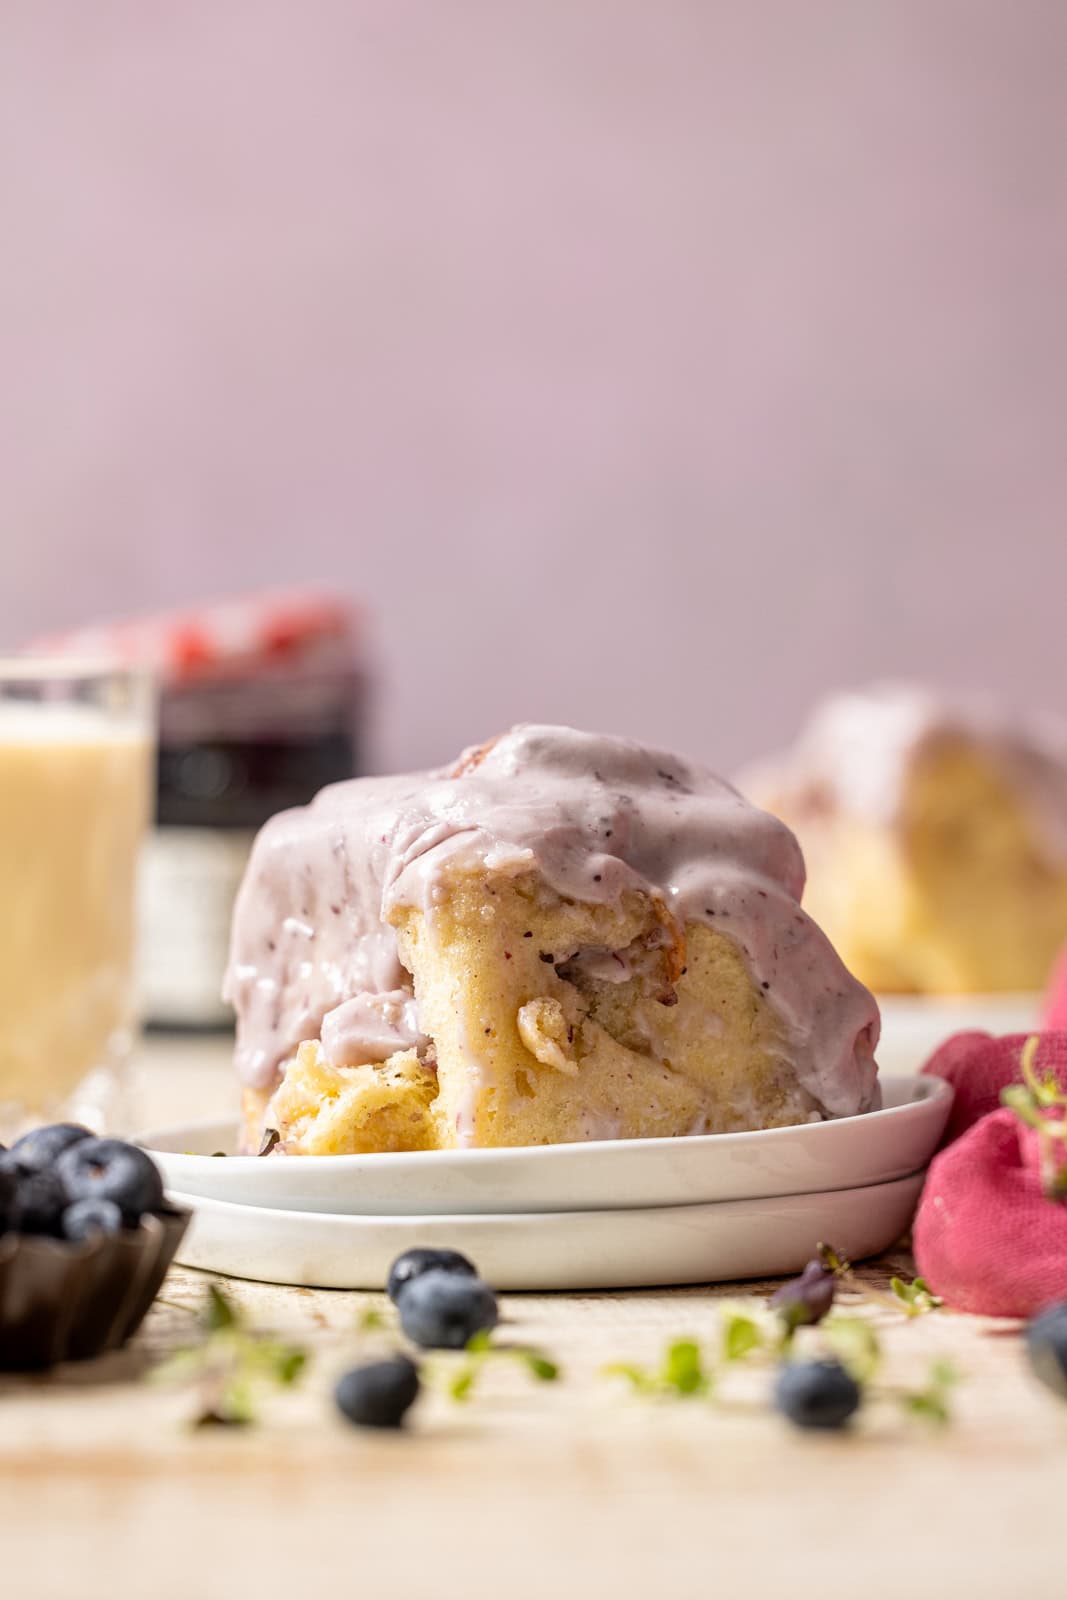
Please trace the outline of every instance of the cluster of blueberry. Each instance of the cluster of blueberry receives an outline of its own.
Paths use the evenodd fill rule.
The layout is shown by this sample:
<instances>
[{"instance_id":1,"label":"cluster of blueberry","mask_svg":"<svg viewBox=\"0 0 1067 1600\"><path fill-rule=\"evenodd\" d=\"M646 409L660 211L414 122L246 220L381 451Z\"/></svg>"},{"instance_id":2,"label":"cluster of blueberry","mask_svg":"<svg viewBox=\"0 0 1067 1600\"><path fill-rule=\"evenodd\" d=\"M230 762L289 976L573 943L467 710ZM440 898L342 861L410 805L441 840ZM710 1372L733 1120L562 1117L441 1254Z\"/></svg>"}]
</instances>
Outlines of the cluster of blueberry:
<instances>
[{"instance_id":1,"label":"cluster of blueberry","mask_svg":"<svg viewBox=\"0 0 1067 1600\"><path fill-rule=\"evenodd\" d=\"M801 1362L787 1360L780 1370L775 1390L775 1405L797 1427L834 1430L845 1426L862 1403L863 1389L840 1361L830 1359ZM1053 1304L1026 1325L1025 1348L1032 1370L1045 1386L1067 1400L1067 1299ZM812 1260L799 1277L783 1285L770 1302L790 1335L799 1326L817 1324L829 1313L835 1299L836 1279L820 1260Z\"/></svg>"},{"instance_id":2,"label":"cluster of blueberry","mask_svg":"<svg viewBox=\"0 0 1067 1600\"><path fill-rule=\"evenodd\" d=\"M386 1291L397 1308L402 1329L412 1343L424 1348L464 1349L476 1334L490 1331L499 1320L496 1296L467 1258L454 1250L416 1248L403 1253L391 1266ZM351 1369L340 1380L335 1391L336 1404L343 1415L355 1425L384 1428L399 1427L420 1391L418 1366L406 1355L397 1355Z\"/></svg>"},{"instance_id":3,"label":"cluster of blueberry","mask_svg":"<svg viewBox=\"0 0 1067 1600\"><path fill-rule=\"evenodd\" d=\"M835 1358L809 1361L785 1361L779 1372L774 1393L775 1407L796 1426L803 1429L834 1430L844 1427L861 1405L862 1388L844 1365ZM832 1308L836 1291L836 1277L818 1260L811 1260L799 1277L784 1284L772 1298L771 1304L790 1336L798 1327L814 1325L823 1320Z\"/></svg>"},{"instance_id":4,"label":"cluster of blueberry","mask_svg":"<svg viewBox=\"0 0 1067 1600\"><path fill-rule=\"evenodd\" d=\"M412 1343L424 1348L464 1349L475 1335L490 1331L499 1320L495 1295L466 1257L456 1251L424 1248L408 1250L392 1264L386 1289L399 1314L401 1327ZM835 1359L805 1360L788 1359L780 1366L774 1392L774 1405L793 1425L806 1430L837 1430L846 1426L863 1402L863 1387L842 1362ZM353 1368L342 1377L335 1390L336 1406L350 1422L365 1427L398 1428L420 1392L418 1365L407 1355L398 1354ZM811 1261L800 1276L784 1284L770 1301L789 1340L797 1328L819 1324L833 1308L837 1285L836 1275L819 1260ZM1067 1400L1067 1300L1049 1308L1027 1326L1025 1341L1030 1364L1043 1383Z\"/></svg>"},{"instance_id":5,"label":"cluster of blueberry","mask_svg":"<svg viewBox=\"0 0 1067 1600\"><path fill-rule=\"evenodd\" d=\"M0 1148L0 1231L42 1236L77 1242L135 1227L146 1213L157 1212L164 1208L163 1183L158 1169L145 1151L117 1139L100 1139L80 1125L61 1123L38 1128L22 1136L8 1149Z\"/></svg>"}]
</instances>

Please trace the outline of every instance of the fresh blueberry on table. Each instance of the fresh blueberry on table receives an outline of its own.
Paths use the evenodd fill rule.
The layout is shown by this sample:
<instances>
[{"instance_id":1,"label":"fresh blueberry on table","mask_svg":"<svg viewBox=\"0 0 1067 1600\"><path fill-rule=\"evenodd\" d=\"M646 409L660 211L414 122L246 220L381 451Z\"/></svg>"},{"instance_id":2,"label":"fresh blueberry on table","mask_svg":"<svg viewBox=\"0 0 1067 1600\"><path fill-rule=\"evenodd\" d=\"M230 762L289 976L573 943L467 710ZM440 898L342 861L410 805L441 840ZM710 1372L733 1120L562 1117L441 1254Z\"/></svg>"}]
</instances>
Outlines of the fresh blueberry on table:
<instances>
[{"instance_id":1,"label":"fresh blueberry on table","mask_svg":"<svg viewBox=\"0 0 1067 1600\"><path fill-rule=\"evenodd\" d=\"M59 1236L62 1213L69 1203L69 1197L62 1179L52 1167L39 1170L20 1171L16 1168L16 1187L10 1213L10 1223L19 1233Z\"/></svg>"},{"instance_id":2,"label":"fresh blueberry on table","mask_svg":"<svg viewBox=\"0 0 1067 1600\"><path fill-rule=\"evenodd\" d=\"M1025 1331L1026 1350L1032 1369L1041 1382L1063 1399L1067 1400L1067 1299L1053 1304L1029 1323Z\"/></svg>"},{"instance_id":3,"label":"fresh blueberry on table","mask_svg":"<svg viewBox=\"0 0 1067 1600\"><path fill-rule=\"evenodd\" d=\"M837 1430L846 1425L861 1403L861 1389L841 1363L833 1360L822 1360L802 1363L789 1363L781 1368L775 1388L775 1407L796 1426L803 1429Z\"/></svg>"},{"instance_id":4,"label":"fresh blueberry on table","mask_svg":"<svg viewBox=\"0 0 1067 1600\"><path fill-rule=\"evenodd\" d=\"M121 1232L124 1226L123 1212L114 1201L99 1197L90 1197L75 1201L63 1211L61 1219L61 1230L63 1238L78 1242L87 1240L99 1235L115 1235Z\"/></svg>"},{"instance_id":5,"label":"fresh blueberry on table","mask_svg":"<svg viewBox=\"0 0 1067 1600\"><path fill-rule=\"evenodd\" d=\"M90 1130L80 1125L68 1123L59 1123L33 1129L19 1138L12 1147L10 1154L20 1167L27 1171L40 1170L51 1166L65 1150L80 1142L92 1138Z\"/></svg>"},{"instance_id":6,"label":"fresh blueberry on table","mask_svg":"<svg viewBox=\"0 0 1067 1600\"><path fill-rule=\"evenodd\" d=\"M499 1319L496 1297L490 1287L478 1278L435 1268L426 1271L403 1287L398 1303L401 1325L405 1334L416 1344L429 1348L462 1349L476 1333L492 1329Z\"/></svg>"},{"instance_id":7,"label":"fresh blueberry on table","mask_svg":"<svg viewBox=\"0 0 1067 1600\"><path fill-rule=\"evenodd\" d=\"M163 1185L159 1171L149 1156L141 1149L118 1140L89 1138L81 1141L66 1150L56 1162L56 1171L66 1185L71 1201L93 1198L110 1200L119 1207L126 1222L134 1226L145 1213L157 1211L163 1207Z\"/></svg>"},{"instance_id":8,"label":"fresh blueberry on table","mask_svg":"<svg viewBox=\"0 0 1067 1600\"><path fill-rule=\"evenodd\" d=\"M387 1294L395 1304L406 1287L425 1272L433 1270L476 1278L477 1270L471 1261L459 1252L451 1249L438 1249L422 1247L407 1250L395 1260L390 1270L387 1283Z\"/></svg>"},{"instance_id":9,"label":"fresh blueberry on table","mask_svg":"<svg viewBox=\"0 0 1067 1600\"><path fill-rule=\"evenodd\" d=\"M397 1356L359 1366L348 1371L340 1379L335 1388L335 1402L342 1415L354 1425L376 1428L399 1428L419 1393L420 1383L417 1367L407 1356Z\"/></svg>"},{"instance_id":10,"label":"fresh blueberry on table","mask_svg":"<svg viewBox=\"0 0 1067 1600\"><path fill-rule=\"evenodd\" d=\"M790 1330L800 1326L817 1324L827 1315L833 1305L836 1283L833 1273L826 1270L820 1262L812 1260L804 1269L800 1276L783 1284L770 1300L770 1307L777 1312Z\"/></svg>"}]
</instances>

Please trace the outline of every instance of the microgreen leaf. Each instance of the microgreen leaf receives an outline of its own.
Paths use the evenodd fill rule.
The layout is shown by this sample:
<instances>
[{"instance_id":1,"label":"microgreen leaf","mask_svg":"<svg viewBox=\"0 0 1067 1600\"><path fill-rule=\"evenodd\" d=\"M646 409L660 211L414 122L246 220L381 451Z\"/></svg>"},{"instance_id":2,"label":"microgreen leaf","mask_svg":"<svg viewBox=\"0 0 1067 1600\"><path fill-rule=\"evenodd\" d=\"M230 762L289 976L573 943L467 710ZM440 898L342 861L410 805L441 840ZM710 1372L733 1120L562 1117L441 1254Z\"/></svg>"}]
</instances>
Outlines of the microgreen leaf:
<instances>
[{"instance_id":1,"label":"microgreen leaf","mask_svg":"<svg viewBox=\"0 0 1067 1600\"><path fill-rule=\"evenodd\" d=\"M763 1331L754 1319L742 1313L730 1312L725 1315L723 1323L723 1355L727 1362L738 1361L763 1345L764 1339Z\"/></svg>"},{"instance_id":2,"label":"microgreen leaf","mask_svg":"<svg viewBox=\"0 0 1067 1600\"><path fill-rule=\"evenodd\" d=\"M154 1382L196 1385L201 1401L192 1426L242 1425L254 1422L256 1390L266 1383L288 1388L297 1382L306 1365L307 1355L301 1347L271 1338L247 1325L238 1308L218 1286L211 1283L198 1319L206 1334L201 1343L176 1352L153 1373Z\"/></svg>"},{"instance_id":3,"label":"microgreen leaf","mask_svg":"<svg viewBox=\"0 0 1067 1600\"><path fill-rule=\"evenodd\" d=\"M1021 1083L1009 1085L1001 1091L1001 1103L1013 1111L1023 1124L1036 1132L1041 1188L1045 1197L1055 1202L1067 1201L1067 1092L1062 1091L1054 1074L1038 1077L1035 1063L1040 1040L1038 1035L1031 1035L1024 1044L1020 1058Z\"/></svg>"},{"instance_id":4,"label":"microgreen leaf","mask_svg":"<svg viewBox=\"0 0 1067 1600\"><path fill-rule=\"evenodd\" d=\"M517 1353L530 1372L538 1381L547 1382L557 1381L560 1370L557 1364L550 1359L533 1350L522 1350Z\"/></svg>"},{"instance_id":5,"label":"microgreen leaf","mask_svg":"<svg viewBox=\"0 0 1067 1600\"><path fill-rule=\"evenodd\" d=\"M451 1398L458 1403L462 1403L468 1399L474 1386L478 1369L472 1363L465 1367L452 1378L449 1387L449 1393Z\"/></svg>"},{"instance_id":6,"label":"microgreen leaf","mask_svg":"<svg viewBox=\"0 0 1067 1600\"><path fill-rule=\"evenodd\" d=\"M307 1360L306 1352L299 1347L291 1346L280 1351L276 1360L275 1375L278 1382L283 1386L293 1386L305 1368Z\"/></svg>"},{"instance_id":7,"label":"microgreen leaf","mask_svg":"<svg viewBox=\"0 0 1067 1600\"><path fill-rule=\"evenodd\" d=\"M870 1382L881 1362L881 1347L875 1330L865 1318L833 1314L821 1324L823 1336L833 1352L858 1383Z\"/></svg>"},{"instance_id":8,"label":"microgreen leaf","mask_svg":"<svg viewBox=\"0 0 1067 1600\"><path fill-rule=\"evenodd\" d=\"M634 1363L613 1363L602 1369L604 1375L621 1377L629 1381L635 1392L645 1395L704 1396L712 1389L712 1375L705 1370L699 1345L692 1339L684 1338L673 1341L667 1348L659 1368L654 1373Z\"/></svg>"},{"instance_id":9,"label":"microgreen leaf","mask_svg":"<svg viewBox=\"0 0 1067 1600\"><path fill-rule=\"evenodd\" d=\"M942 1427L951 1421L950 1393L960 1380L960 1375L951 1361L941 1358L933 1361L930 1368L926 1385L918 1390L905 1392L899 1396L900 1403L905 1412Z\"/></svg>"},{"instance_id":10,"label":"microgreen leaf","mask_svg":"<svg viewBox=\"0 0 1067 1600\"><path fill-rule=\"evenodd\" d=\"M238 1309L226 1294L216 1284L212 1283L208 1285L208 1298L203 1315L203 1322L209 1333L213 1333L237 1327L241 1321L241 1315Z\"/></svg>"},{"instance_id":11,"label":"microgreen leaf","mask_svg":"<svg viewBox=\"0 0 1067 1600\"><path fill-rule=\"evenodd\" d=\"M386 1320L381 1310L374 1306L366 1306L357 1320L357 1331L362 1332L378 1331L385 1328Z\"/></svg>"},{"instance_id":12,"label":"microgreen leaf","mask_svg":"<svg viewBox=\"0 0 1067 1600\"><path fill-rule=\"evenodd\" d=\"M620 1362L608 1364L602 1368L603 1375L609 1377L620 1377L626 1379L636 1392L643 1394L653 1393L657 1388L656 1382L647 1371L637 1364Z\"/></svg>"},{"instance_id":13,"label":"microgreen leaf","mask_svg":"<svg viewBox=\"0 0 1067 1600\"><path fill-rule=\"evenodd\" d=\"M690 1339L681 1339L673 1342L667 1349L662 1376L664 1384L682 1395L705 1394L710 1382L704 1372L700 1349L697 1343Z\"/></svg>"},{"instance_id":14,"label":"microgreen leaf","mask_svg":"<svg viewBox=\"0 0 1067 1600\"><path fill-rule=\"evenodd\" d=\"M920 1275L909 1283L897 1277L890 1278L890 1291L900 1303L908 1316L918 1316L939 1308L943 1303L941 1299L933 1294L925 1280Z\"/></svg>"},{"instance_id":15,"label":"microgreen leaf","mask_svg":"<svg viewBox=\"0 0 1067 1600\"><path fill-rule=\"evenodd\" d=\"M447 1380L446 1391L452 1399L461 1402L469 1398L487 1361L491 1358L504 1358L516 1361L525 1368L531 1377L540 1382L555 1381L560 1375L560 1369L556 1362L537 1349L524 1345L494 1344L490 1330L481 1330L472 1336L465 1348L463 1365L451 1372Z\"/></svg>"},{"instance_id":16,"label":"microgreen leaf","mask_svg":"<svg viewBox=\"0 0 1067 1600\"><path fill-rule=\"evenodd\" d=\"M843 1277L851 1273L851 1264L847 1258L830 1245L820 1242L816 1249L816 1256L827 1271L839 1277Z\"/></svg>"}]
</instances>

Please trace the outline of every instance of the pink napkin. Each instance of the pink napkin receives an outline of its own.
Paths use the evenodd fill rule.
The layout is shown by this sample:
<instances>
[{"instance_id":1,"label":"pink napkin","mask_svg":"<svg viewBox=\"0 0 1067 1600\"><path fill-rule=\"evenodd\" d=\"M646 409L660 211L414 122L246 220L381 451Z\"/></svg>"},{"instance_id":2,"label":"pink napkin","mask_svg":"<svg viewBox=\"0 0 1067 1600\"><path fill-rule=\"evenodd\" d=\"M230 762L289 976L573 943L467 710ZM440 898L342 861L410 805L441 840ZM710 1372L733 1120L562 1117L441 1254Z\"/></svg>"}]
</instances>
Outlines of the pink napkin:
<instances>
[{"instance_id":1,"label":"pink napkin","mask_svg":"<svg viewBox=\"0 0 1067 1600\"><path fill-rule=\"evenodd\" d=\"M1067 1297L1067 1204L1047 1198L1042 1187L1037 1132L1024 1124L1013 1110L1000 1106L1000 1090L1021 1080L1020 1059L1028 1034L997 1037L973 1031L949 1038L923 1069L952 1083L956 1097L943 1145L930 1167L914 1226L914 1248L919 1271L945 1303L961 1311L1028 1318L1053 1301ZM1034 1068L1039 1077L1055 1076L1062 1090L1067 1090L1067 1030L1040 1033Z\"/></svg>"}]
</instances>

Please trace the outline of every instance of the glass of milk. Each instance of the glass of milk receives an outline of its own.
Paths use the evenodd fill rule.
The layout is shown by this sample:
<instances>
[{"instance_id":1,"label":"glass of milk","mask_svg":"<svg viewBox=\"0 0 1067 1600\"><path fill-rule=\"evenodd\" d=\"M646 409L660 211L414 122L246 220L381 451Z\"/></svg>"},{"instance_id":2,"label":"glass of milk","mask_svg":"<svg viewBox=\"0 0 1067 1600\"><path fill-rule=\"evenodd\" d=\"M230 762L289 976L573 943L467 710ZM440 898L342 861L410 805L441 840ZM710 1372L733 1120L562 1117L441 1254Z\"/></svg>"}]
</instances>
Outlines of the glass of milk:
<instances>
[{"instance_id":1,"label":"glass of milk","mask_svg":"<svg viewBox=\"0 0 1067 1600\"><path fill-rule=\"evenodd\" d=\"M0 1140L41 1119L72 1118L100 1126L113 1109L133 1038L135 878L154 786L154 693L149 679L139 672L111 666L28 659L0 660Z\"/></svg>"}]
</instances>

